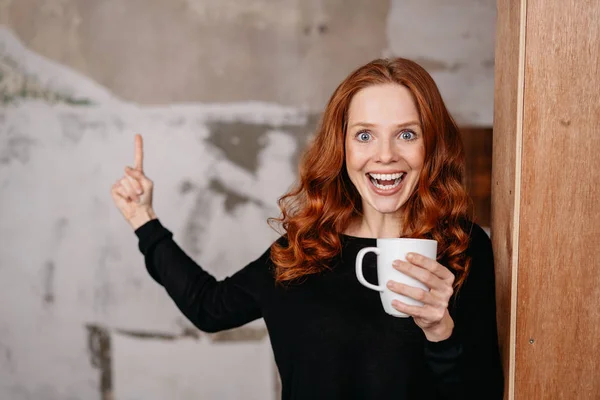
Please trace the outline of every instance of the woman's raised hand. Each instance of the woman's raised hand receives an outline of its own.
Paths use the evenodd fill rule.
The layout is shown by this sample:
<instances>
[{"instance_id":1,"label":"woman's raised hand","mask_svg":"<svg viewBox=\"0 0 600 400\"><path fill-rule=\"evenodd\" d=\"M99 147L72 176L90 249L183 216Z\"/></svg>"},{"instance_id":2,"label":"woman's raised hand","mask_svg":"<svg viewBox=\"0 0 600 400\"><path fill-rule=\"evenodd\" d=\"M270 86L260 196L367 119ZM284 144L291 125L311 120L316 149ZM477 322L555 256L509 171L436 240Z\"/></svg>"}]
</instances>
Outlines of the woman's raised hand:
<instances>
[{"instance_id":1,"label":"woman's raised hand","mask_svg":"<svg viewBox=\"0 0 600 400\"><path fill-rule=\"evenodd\" d=\"M141 135L136 134L135 139L135 150L134 167L125 166L125 175L114 183L111 189L111 195L115 204L129 224L135 229L152 219L156 218L152 206L152 202L153 182L144 175L143 168L143 141Z\"/></svg>"}]
</instances>

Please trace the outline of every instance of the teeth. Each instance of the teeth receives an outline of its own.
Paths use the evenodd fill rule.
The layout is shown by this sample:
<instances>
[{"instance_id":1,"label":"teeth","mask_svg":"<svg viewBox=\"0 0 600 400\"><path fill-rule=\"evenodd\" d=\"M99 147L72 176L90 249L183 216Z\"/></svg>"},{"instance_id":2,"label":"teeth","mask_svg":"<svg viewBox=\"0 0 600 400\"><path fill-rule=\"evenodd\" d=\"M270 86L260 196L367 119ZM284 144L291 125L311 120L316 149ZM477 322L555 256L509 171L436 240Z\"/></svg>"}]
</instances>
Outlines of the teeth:
<instances>
[{"instance_id":1,"label":"teeth","mask_svg":"<svg viewBox=\"0 0 600 400\"><path fill-rule=\"evenodd\" d=\"M375 185L374 186L381 190L389 190L394 188L398 186L399 185L401 180L400 179L396 179L393 185L383 185L379 184L375 181L373 181L371 182Z\"/></svg>"},{"instance_id":2,"label":"teeth","mask_svg":"<svg viewBox=\"0 0 600 400\"><path fill-rule=\"evenodd\" d=\"M370 176L375 179L380 180L393 180L401 178L404 174L404 173L384 174L379 174L369 173Z\"/></svg>"}]
</instances>

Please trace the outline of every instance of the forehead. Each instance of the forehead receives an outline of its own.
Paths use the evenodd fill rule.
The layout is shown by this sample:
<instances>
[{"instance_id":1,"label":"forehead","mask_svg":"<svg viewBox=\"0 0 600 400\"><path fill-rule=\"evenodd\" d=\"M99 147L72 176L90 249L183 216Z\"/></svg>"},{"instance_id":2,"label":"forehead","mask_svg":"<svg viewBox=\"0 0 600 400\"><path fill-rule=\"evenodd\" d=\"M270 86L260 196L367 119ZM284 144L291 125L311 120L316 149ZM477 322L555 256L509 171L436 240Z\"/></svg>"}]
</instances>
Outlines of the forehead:
<instances>
[{"instance_id":1,"label":"forehead","mask_svg":"<svg viewBox=\"0 0 600 400\"><path fill-rule=\"evenodd\" d=\"M355 94L350 103L348 111L348 122L364 122L378 124L397 124L412 120L419 120L419 114L412 93L404 86L393 83L388 84L374 85L362 89Z\"/></svg>"}]
</instances>

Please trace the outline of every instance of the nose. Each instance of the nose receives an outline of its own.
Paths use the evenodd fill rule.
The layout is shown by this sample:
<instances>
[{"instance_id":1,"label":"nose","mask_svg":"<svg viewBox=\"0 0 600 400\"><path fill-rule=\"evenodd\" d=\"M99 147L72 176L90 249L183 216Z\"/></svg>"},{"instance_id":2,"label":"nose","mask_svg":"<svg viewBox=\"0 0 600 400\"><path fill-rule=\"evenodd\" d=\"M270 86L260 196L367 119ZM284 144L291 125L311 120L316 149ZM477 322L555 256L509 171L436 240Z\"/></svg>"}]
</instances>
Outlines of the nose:
<instances>
[{"instance_id":1,"label":"nose","mask_svg":"<svg viewBox=\"0 0 600 400\"><path fill-rule=\"evenodd\" d=\"M380 140L377 148L376 161L385 164L387 164L398 160L398 153L391 142L387 140Z\"/></svg>"}]
</instances>

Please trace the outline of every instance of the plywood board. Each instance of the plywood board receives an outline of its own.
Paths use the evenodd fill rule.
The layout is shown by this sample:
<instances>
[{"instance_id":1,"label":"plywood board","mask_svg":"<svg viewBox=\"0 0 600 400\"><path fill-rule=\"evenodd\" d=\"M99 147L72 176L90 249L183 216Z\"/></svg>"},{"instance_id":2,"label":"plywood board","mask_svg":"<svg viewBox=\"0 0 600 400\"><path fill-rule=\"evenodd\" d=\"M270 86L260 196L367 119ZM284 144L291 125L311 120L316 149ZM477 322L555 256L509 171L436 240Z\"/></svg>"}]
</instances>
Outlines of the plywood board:
<instances>
[{"instance_id":1,"label":"plywood board","mask_svg":"<svg viewBox=\"0 0 600 400\"><path fill-rule=\"evenodd\" d=\"M600 1L567 0L527 0L526 58L521 182L516 360L516 399L600 399L600 209L597 202L600 197L600 75Z\"/></svg>"}]
</instances>

